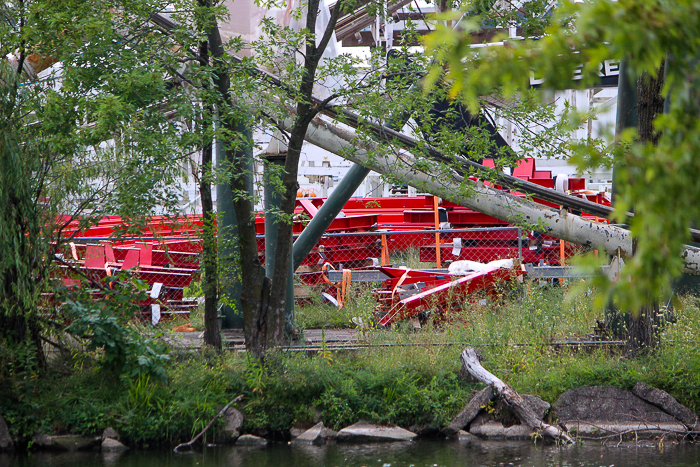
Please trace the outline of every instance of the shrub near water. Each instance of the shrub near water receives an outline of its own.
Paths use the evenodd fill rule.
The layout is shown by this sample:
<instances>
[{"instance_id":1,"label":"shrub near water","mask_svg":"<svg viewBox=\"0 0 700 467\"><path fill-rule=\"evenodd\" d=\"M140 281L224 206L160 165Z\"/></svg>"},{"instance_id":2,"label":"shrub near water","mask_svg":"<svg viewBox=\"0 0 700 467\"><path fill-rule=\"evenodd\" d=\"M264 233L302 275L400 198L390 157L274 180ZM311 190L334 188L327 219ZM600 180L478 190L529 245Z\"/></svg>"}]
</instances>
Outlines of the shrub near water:
<instances>
[{"instance_id":1,"label":"shrub near water","mask_svg":"<svg viewBox=\"0 0 700 467\"><path fill-rule=\"evenodd\" d=\"M419 425L428 428L443 427L469 397L471 386L458 382L459 362L444 349L407 347L397 349L389 355L386 351L368 351L355 354L309 355L279 353L269 356L266 370L258 369L241 354L227 354L223 358L197 353L184 354L167 365L167 383L145 375L114 377L78 355L66 359L47 376L31 380L21 401L0 400L0 407L8 418L14 435L28 439L37 431L48 433L72 433L98 434L105 426L113 426L132 444L174 443L189 440L213 418L219 408L239 394L244 394L245 400L240 404L246 415L244 430L260 433L274 431L282 433L294 426L310 426L319 416L329 426L336 429L362 419L405 426ZM206 435L208 440L213 440L214 429Z\"/></svg>"},{"instance_id":2,"label":"shrub near water","mask_svg":"<svg viewBox=\"0 0 700 467\"><path fill-rule=\"evenodd\" d=\"M238 406L245 412L244 432L284 435L291 426L309 427L320 418L328 426L337 429L359 420L400 425L407 428L443 428L469 400L472 391L484 385L459 380L460 352L467 345L474 345L484 356L483 366L522 393L536 394L553 403L566 389L591 385L611 385L629 388L640 380L667 391L693 410L700 410L700 359L695 338L700 331L698 308L693 300L683 300L676 309L677 323L664 326L661 347L655 356L630 361L611 351L556 350L546 343L572 340L586 334L596 319L602 319L602 312L591 309L589 295L564 300L564 291L557 288L547 291L535 290L525 299L481 305L477 302L465 305L463 310L450 316L448 321L426 326L416 333L410 326L368 332L362 339L367 344L398 344L340 353L323 350L315 354L273 353L267 357L266 368L238 353L227 353L222 357L199 351L176 353L165 365L166 378L162 381L147 374L118 376L95 363L90 353L73 352L54 361L48 373L18 374L1 382L0 409L14 434L27 440L37 432L98 434L105 426L113 426L132 444L176 443L189 440L213 418L219 408L241 393L245 398ZM213 441L217 424L205 437Z\"/></svg>"},{"instance_id":3,"label":"shrub near water","mask_svg":"<svg viewBox=\"0 0 700 467\"><path fill-rule=\"evenodd\" d=\"M386 351L366 351L355 354L334 355L332 361L323 356L287 355L275 356L265 377L264 397L255 397L247 406L250 416L246 421L246 429L261 429L267 426L273 429L283 429L295 424L312 425L317 410L326 425L336 429L363 419L409 427L413 425L436 428L442 427L466 399L472 386L460 383L457 377L459 362L446 353L436 354L425 348L397 348L389 359Z\"/></svg>"}]
</instances>

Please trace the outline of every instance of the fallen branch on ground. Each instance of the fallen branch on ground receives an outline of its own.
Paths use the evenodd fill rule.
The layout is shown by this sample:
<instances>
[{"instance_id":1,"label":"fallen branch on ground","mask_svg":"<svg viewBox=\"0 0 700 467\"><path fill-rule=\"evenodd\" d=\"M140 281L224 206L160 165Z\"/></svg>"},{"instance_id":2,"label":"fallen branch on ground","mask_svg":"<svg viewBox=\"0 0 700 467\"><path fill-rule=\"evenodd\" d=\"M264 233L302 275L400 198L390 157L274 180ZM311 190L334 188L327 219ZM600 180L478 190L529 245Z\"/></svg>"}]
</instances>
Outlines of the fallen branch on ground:
<instances>
[{"instance_id":1,"label":"fallen branch on ground","mask_svg":"<svg viewBox=\"0 0 700 467\"><path fill-rule=\"evenodd\" d=\"M508 385L482 367L475 351L472 347L467 347L461 354L462 363L468 373L480 381L494 388L500 398L510 407L521 422L536 431L555 440L561 440L568 444L572 444L573 440L569 437L567 433L555 426L547 424L538 418L525 404L521 396Z\"/></svg>"},{"instance_id":2,"label":"fallen branch on ground","mask_svg":"<svg viewBox=\"0 0 700 467\"><path fill-rule=\"evenodd\" d=\"M180 444L174 448L174 452L178 452L182 448L189 447L193 445L213 424L216 420L222 417L231 405L243 399L243 395L239 395L225 406L221 410L208 424L204 429L191 440L189 442Z\"/></svg>"}]
</instances>

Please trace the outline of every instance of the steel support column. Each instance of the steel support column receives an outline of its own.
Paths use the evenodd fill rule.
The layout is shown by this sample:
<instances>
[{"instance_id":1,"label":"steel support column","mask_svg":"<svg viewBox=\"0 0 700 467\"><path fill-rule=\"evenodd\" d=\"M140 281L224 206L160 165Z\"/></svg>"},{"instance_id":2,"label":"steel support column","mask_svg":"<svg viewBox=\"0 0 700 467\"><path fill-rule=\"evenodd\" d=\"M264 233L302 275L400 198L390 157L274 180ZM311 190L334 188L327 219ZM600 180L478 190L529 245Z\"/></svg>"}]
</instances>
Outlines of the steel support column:
<instances>
[{"instance_id":1,"label":"steel support column","mask_svg":"<svg viewBox=\"0 0 700 467\"><path fill-rule=\"evenodd\" d=\"M360 186L371 170L361 165L354 163L335 189L328 197L325 202L294 243L293 248L293 270L296 271L311 250L317 243L354 193ZM400 131L411 116L410 112L403 110L391 115L384 125L388 128L395 131ZM420 87L414 84L409 88L408 92L414 92Z\"/></svg>"},{"instance_id":2,"label":"steel support column","mask_svg":"<svg viewBox=\"0 0 700 467\"><path fill-rule=\"evenodd\" d=\"M627 62L623 60L620 64L618 83L618 89L616 123L616 139L619 140L622 132L629 128L638 129L638 121L637 79L631 75ZM627 330L630 320L630 315L627 313L622 313L615 308L614 304L611 302L607 304L604 313L604 317L605 327L617 338L625 338L627 335ZM611 205L614 206L619 190L619 172L622 167L618 161L613 168L613 180L611 196Z\"/></svg>"},{"instance_id":3,"label":"steel support column","mask_svg":"<svg viewBox=\"0 0 700 467\"><path fill-rule=\"evenodd\" d=\"M265 159L264 192L265 222L265 273L267 278L272 279L275 266L275 259L277 255L277 247L279 216L273 212L280 209L281 199L281 194L272 179L284 169L286 154L266 154ZM293 261L290 260L287 281L287 288L285 312L285 331L288 335L292 334L294 326L294 272Z\"/></svg>"},{"instance_id":4,"label":"steel support column","mask_svg":"<svg viewBox=\"0 0 700 467\"><path fill-rule=\"evenodd\" d=\"M294 243L293 248L293 271L297 269L308 254L343 208L346 203L368 175L370 170L358 164L353 165L321 207L318 212L309 223Z\"/></svg>"},{"instance_id":5,"label":"steel support column","mask_svg":"<svg viewBox=\"0 0 700 467\"><path fill-rule=\"evenodd\" d=\"M239 265L235 258L237 258L237 245L238 231L237 220L233 205L232 189L228 183L224 183L216 185L217 195L219 262L223 283L226 287L225 294L229 299L220 301L220 314L224 315L223 328L243 328L243 319L240 309L241 284L237 278L239 274ZM217 140L215 144L217 168L224 173L227 169L225 143ZM252 146L248 144L245 151L245 156L249 161L247 165L249 173L247 183L247 190L252 198L253 192L253 183L252 179L253 169ZM237 129L247 141L252 141L251 129L242 123Z\"/></svg>"},{"instance_id":6,"label":"steel support column","mask_svg":"<svg viewBox=\"0 0 700 467\"><path fill-rule=\"evenodd\" d=\"M618 83L617 110L616 119L616 138L619 138L621 134L626 128L638 128L638 110L636 77L632 77L627 63L623 60L620 64ZM615 167L613 167L613 180L611 198L613 205L616 197L619 174Z\"/></svg>"}]
</instances>

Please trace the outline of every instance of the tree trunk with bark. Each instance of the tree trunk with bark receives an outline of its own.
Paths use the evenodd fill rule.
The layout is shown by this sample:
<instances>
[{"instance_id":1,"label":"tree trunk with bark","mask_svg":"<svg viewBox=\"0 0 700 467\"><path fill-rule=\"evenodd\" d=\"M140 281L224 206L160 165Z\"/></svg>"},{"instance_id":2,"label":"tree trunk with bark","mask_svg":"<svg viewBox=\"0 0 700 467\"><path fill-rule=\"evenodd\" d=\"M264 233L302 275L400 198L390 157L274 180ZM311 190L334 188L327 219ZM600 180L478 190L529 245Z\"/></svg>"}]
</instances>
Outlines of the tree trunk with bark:
<instances>
[{"instance_id":1,"label":"tree trunk with bark","mask_svg":"<svg viewBox=\"0 0 700 467\"><path fill-rule=\"evenodd\" d=\"M640 141L650 143L654 146L658 144L661 134L654 130L654 121L657 116L663 114L664 104L665 100L661 93L664 85L664 63L662 63L655 78L648 73L644 73L638 80L637 85L638 119L638 135Z\"/></svg>"},{"instance_id":2,"label":"tree trunk with bark","mask_svg":"<svg viewBox=\"0 0 700 467\"><path fill-rule=\"evenodd\" d=\"M625 348L625 354L631 357L641 356L652 351L656 348L659 342L660 321L659 316L659 308L658 303L654 303L645 306L635 314L632 314L628 326L628 336Z\"/></svg>"},{"instance_id":3,"label":"tree trunk with bark","mask_svg":"<svg viewBox=\"0 0 700 467\"><path fill-rule=\"evenodd\" d=\"M212 193L211 189L213 168L213 128L215 109L211 104L204 103L202 109L202 134L203 138L201 168L199 172L199 188L202 205L203 227L202 233L203 239L203 248L202 255L203 275L202 286L204 294L204 318L205 324L204 343L213 347L220 353L222 349L221 336L218 327L218 298L219 292L218 253L216 229L216 215L213 208ZM201 41L199 49L200 65L209 67L208 41ZM203 85L205 92L209 89L209 84L206 80ZM200 0L200 6L205 6Z\"/></svg>"},{"instance_id":4,"label":"tree trunk with bark","mask_svg":"<svg viewBox=\"0 0 700 467\"><path fill-rule=\"evenodd\" d=\"M661 93L664 83L664 63L662 63L655 78L648 73L644 73L637 82L638 122L638 138L642 142L654 145L658 144L661 134L654 130L654 119L663 113L664 103L664 98ZM657 301L650 299L649 303L636 312L632 312L627 327L628 334L625 349L625 354L632 357L644 354L654 350L658 346L660 334L659 306Z\"/></svg>"},{"instance_id":5,"label":"tree trunk with bark","mask_svg":"<svg viewBox=\"0 0 700 467\"><path fill-rule=\"evenodd\" d=\"M288 152L285 161L283 179L283 190L280 208L289 217L290 221L279 223L275 266L272 279L267 320L268 320L267 346L272 347L280 345L284 342L287 276L289 272L289 263L293 244L291 215L293 215L296 201L298 167L303 143L305 139L311 122L323 108L311 104L316 73L324 51L332 36L336 22L343 8L343 2L339 0L332 12L330 20L317 46L315 36L308 37L305 52L304 72L298 92L300 97L296 106L296 118L289 134ZM306 30L315 31L320 0L309 0L307 6Z\"/></svg>"},{"instance_id":6,"label":"tree trunk with bark","mask_svg":"<svg viewBox=\"0 0 700 467\"><path fill-rule=\"evenodd\" d=\"M310 104L317 69L324 51L329 42L343 5L339 4L334 9L329 23L317 46L314 35L309 36L306 46L303 77L297 95L297 116L289 135L289 146L283 174L283 190L280 208L290 220L279 225L275 269L271 280L265 278L258 254L254 219L255 215L253 203L247 193L246 147L252 143L245 136L248 132L245 117L230 95L230 75L224 59L225 54L217 23L213 17L208 20L209 27L206 33L210 51L213 59L214 83L217 93L216 99L220 117L220 123L226 134L239 136L239 141L227 144L226 159L231 178L230 183L234 199L233 204L238 223L238 238L240 254L242 292L240 299L243 317L246 347L256 358L263 359L266 349L284 344L287 275L292 245L292 217L296 198L298 165L303 142L310 123L322 107ZM309 0L308 5L306 29L314 32L320 0ZM211 7L210 1L201 0L205 6Z\"/></svg>"},{"instance_id":7,"label":"tree trunk with bark","mask_svg":"<svg viewBox=\"0 0 700 467\"><path fill-rule=\"evenodd\" d=\"M238 224L238 240L241 269L241 294L240 301L244 324L245 348L258 358L263 358L265 349L267 298L269 291L269 283L265 280L257 249L254 205L248 193L248 177L252 175L247 172L247 153L251 144L247 122L248 116L241 114L230 94L230 81L229 70L224 59L225 52L216 20L211 17L207 37L213 61L213 79L216 92L216 104L222 130L229 135L236 135L237 141L221 142L226 145L225 152L226 164L230 177L230 184L233 197L233 206Z\"/></svg>"}]
</instances>

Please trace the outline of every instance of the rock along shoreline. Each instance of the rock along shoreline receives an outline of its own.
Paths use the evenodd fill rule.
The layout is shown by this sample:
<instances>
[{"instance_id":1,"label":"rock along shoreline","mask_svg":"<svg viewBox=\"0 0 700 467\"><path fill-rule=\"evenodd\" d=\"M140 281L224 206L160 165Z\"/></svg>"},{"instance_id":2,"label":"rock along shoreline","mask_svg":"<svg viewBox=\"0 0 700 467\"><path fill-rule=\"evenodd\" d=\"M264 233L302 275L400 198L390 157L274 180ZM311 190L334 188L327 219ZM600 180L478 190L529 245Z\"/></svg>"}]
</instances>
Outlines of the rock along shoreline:
<instances>
[{"instance_id":1,"label":"rock along shoreline","mask_svg":"<svg viewBox=\"0 0 700 467\"><path fill-rule=\"evenodd\" d=\"M523 401L540 419L556 425L572 436L574 440L605 440L613 438L623 440L672 439L678 441L693 441L700 432L700 422L696 414L676 401L669 393L638 382L631 390L607 386L590 386L567 390L552 405L536 396L522 395ZM487 387L474 393L470 401L448 426L441 431L413 431L400 427L375 424L368 421L357 422L336 432L320 421L311 427L293 427L284 441L294 445L322 445L326 443L363 443L410 442L421 437L440 438L472 442L494 440L536 440L542 438L535 430L518 422L507 403L494 397L493 388ZM62 452L87 451L122 452L131 449L115 429L107 426L99 436L36 434L27 447L31 450ZM246 415L238 409L230 408L223 415L223 423L213 436L216 444L252 447L268 446L274 440L241 431ZM12 439L6 422L0 414L0 452L11 452L19 450L19 445Z\"/></svg>"}]
</instances>

